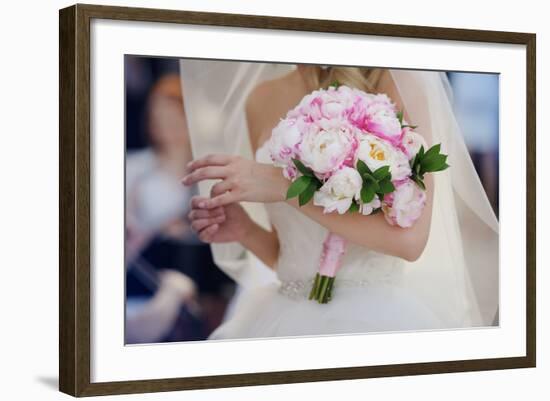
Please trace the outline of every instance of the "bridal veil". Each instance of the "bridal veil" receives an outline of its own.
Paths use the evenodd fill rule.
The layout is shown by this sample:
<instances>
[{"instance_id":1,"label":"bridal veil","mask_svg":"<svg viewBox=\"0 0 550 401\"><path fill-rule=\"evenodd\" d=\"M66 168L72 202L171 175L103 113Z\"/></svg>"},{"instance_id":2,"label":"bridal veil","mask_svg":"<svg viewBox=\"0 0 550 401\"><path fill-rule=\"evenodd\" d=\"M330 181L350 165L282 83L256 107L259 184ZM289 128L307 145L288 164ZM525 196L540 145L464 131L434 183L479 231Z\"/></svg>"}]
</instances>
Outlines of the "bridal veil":
<instances>
[{"instance_id":1,"label":"bridal veil","mask_svg":"<svg viewBox=\"0 0 550 401\"><path fill-rule=\"evenodd\" d=\"M498 272L498 222L475 170L453 111L450 87L444 73L428 71L390 70L391 74L412 124L418 125L418 131L432 138L432 143L441 143L443 152L448 154L450 169L434 175L435 186L431 229L428 242L421 258L414 262L407 263L404 284L431 307L441 320L451 327L485 326L498 324L499 277ZM294 69L295 65L184 59L180 61L185 107L194 158L213 153L234 154L252 158L245 114L245 104L249 93L258 83L284 74ZM218 266L245 289L276 280L276 275L238 244L212 244L214 259ZM266 213L261 204L244 204L245 209L258 224L269 227ZM212 183L204 182L198 187L201 194L208 195Z\"/></svg>"}]
</instances>

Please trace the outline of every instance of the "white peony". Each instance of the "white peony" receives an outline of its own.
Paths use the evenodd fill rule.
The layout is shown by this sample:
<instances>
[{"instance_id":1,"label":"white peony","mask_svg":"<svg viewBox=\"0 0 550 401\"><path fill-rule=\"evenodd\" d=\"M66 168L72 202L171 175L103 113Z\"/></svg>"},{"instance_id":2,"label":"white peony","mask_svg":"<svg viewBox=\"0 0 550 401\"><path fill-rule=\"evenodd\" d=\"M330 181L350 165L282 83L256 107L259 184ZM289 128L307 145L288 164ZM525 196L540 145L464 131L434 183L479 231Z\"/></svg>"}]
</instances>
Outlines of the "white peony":
<instances>
[{"instance_id":1,"label":"white peony","mask_svg":"<svg viewBox=\"0 0 550 401\"><path fill-rule=\"evenodd\" d=\"M290 163L291 163L291 158L295 156L296 148L302 137L301 130L303 127L303 122L298 119L282 119L272 131L272 134L268 145L271 156L276 166L283 167Z\"/></svg>"},{"instance_id":2,"label":"white peony","mask_svg":"<svg viewBox=\"0 0 550 401\"><path fill-rule=\"evenodd\" d=\"M353 199L358 198L362 185L362 180L360 175L355 169L348 167L345 167L335 172L314 195L314 205L320 206L324 206L324 213L329 213L336 210L340 214L345 213L351 206Z\"/></svg>"},{"instance_id":3,"label":"white peony","mask_svg":"<svg viewBox=\"0 0 550 401\"><path fill-rule=\"evenodd\" d=\"M321 175L333 172L339 169L350 155L353 150L357 140L351 131L351 127L347 126L343 121L336 119L328 120L324 119L314 123L310 123L305 133L299 146L300 158L302 162L316 173Z\"/></svg>"},{"instance_id":4,"label":"white peony","mask_svg":"<svg viewBox=\"0 0 550 401\"><path fill-rule=\"evenodd\" d=\"M408 159L405 154L388 143L372 135L367 134L361 137L358 150L357 157L365 163L373 171L384 166L389 166L392 177L392 180L400 180L410 176L411 172Z\"/></svg>"},{"instance_id":5,"label":"white peony","mask_svg":"<svg viewBox=\"0 0 550 401\"><path fill-rule=\"evenodd\" d=\"M409 159L413 159L420 149L422 145L425 151L428 150L426 142L422 136L417 133L408 129L404 135L402 144L407 154Z\"/></svg>"},{"instance_id":6,"label":"white peony","mask_svg":"<svg viewBox=\"0 0 550 401\"><path fill-rule=\"evenodd\" d=\"M359 212L364 215L370 215L376 209L381 207L381 202L377 195L368 203L366 204L361 203L360 207Z\"/></svg>"},{"instance_id":7,"label":"white peony","mask_svg":"<svg viewBox=\"0 0 550 401\"><path fill-rule=\"evenodd\" d=\"M341 118L345 110L345 105L338 99L329 98L324 100L320 107L323 117L331 119L334 118Z\"/></svg>"}]
</instances>

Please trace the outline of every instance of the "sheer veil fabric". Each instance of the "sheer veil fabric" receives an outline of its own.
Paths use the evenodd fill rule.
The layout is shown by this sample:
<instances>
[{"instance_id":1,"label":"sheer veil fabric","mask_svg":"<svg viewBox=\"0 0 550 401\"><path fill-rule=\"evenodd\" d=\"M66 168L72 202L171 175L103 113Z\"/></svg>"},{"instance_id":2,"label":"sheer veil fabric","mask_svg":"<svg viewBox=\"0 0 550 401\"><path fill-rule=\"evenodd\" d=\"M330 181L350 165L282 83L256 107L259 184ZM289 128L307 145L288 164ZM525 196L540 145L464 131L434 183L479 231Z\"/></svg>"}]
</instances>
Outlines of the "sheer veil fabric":
<instances>
[{"instance_id":1,"label":"sheer veil fabric","mask_svg":"<svg viewBox=\"0 0 550 401\"><path fill-rule=\"evenodd\" d=\"M492 325L497 322L498 298L498 236L499 224L473 165L452 108L450 86L444 73L427 71L391 70L392 77L412 123L419 126L418 130L431 138L432 144L441 143L443 151L449 155L448 160L451 168L440 174L434 174L435 188L431 229L427 246L420 259L411 264L407 272L409 284L442 316L464 310L464 326Z\"/></svg>"},{"instance_id":2,"label":"sheer veil fabric","mask_svg":"<svg viewBox=\"0 0 550 401\"><path fill-rule=\"evenodd\" d=\"M437 317L448 327L488 326L498 323L498 237L499 225L475 170L452 110L450 87L444 73L424 71L390 70L392 78L398 90L411 124L418 125L418 131L431 139L432 144L441 143L443 152L449 154L450 169L434 175L435 186L432 221L428 243L420 259L406 264L404 277L407 289L429 306ZM182 59L180 64L185 106L194 158L213 153L223 153L253 157L249 140L245 115L245 104L249 93L260 82L288 73L294 69L295 65ZM214 259L218 266L243 287L251 289L267 283L277 282L276 275L238 244L212 244ZM244 204L245 209L258 224L269 228L270 222L262 204ZM201 194L208 195L212 183L204 182L198 187Z\"/></svg>"},{"instance_id":3,"label":"sheer veil fabric","mask_svg":"<svg viewBox=\"0 0 550 401\"><path fill-rule=\"evenodd\" d=\"M179 62L183 88L185 92L184 105L190 137L193 157L196 158L215 153L239 155L249 158L253 158L246 120L245 107L247 96L258 83L285 74L294 68L290 65L281 65L257 63L184 59ZM263 284L276 281L276 277L272 270L263 264L238 243L211 244L214 262L229 276L245 288L253 288ZM271 227L264 207L259 204L246 203L242 205L255 222L266 228ZM213 182L199 182L199 194L208 196Z\"/></svg>"}]
</instances>

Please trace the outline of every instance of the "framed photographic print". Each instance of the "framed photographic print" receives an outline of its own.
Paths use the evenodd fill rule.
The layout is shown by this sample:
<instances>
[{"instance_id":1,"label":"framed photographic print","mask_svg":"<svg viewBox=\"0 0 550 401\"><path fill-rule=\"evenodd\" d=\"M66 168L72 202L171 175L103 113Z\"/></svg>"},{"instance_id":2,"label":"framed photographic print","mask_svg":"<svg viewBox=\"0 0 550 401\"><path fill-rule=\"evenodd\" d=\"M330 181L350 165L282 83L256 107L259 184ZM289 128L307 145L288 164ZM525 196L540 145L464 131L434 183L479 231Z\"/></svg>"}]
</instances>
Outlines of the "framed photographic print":
<instances>
[{"instance_id":1,"label":"framed photographic print","mask_svg":"<svg viewBox=\"0 0 550 401\"><path fill-rule=\"evenodd\" d=\"M60 10L60 390L74 396L84 396L535 367L535 331L535 34L274 17L82 5Z\"/></svg>"}]
</instances>

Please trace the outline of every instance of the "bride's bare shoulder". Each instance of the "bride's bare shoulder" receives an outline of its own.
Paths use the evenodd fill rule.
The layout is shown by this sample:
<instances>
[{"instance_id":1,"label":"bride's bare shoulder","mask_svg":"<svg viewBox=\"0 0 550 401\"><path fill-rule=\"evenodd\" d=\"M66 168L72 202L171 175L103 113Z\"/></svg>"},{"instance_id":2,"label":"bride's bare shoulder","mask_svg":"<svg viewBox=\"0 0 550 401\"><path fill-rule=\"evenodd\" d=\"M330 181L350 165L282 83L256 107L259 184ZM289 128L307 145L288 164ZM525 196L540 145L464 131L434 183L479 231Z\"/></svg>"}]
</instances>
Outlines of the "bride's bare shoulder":
<instances>
[{"instance_id":1,"label":"bride's bare shoulder","mask_svg":"<svg viewBox=\"0 0 550 401\"><path fill-rule=\"evenodd\" d=\"M291 72L282 76L264 81L255 86L247 97L246 106L247 113L250 112L254 113L261 110L265 112L265 106L268 104L276 106L281 103L288 103L288 98L291 92L294 73ZM280 110L275 110L274 113L275 113ZM287 106L285 104L280 106Z\"/></svg>"},{"instance_id":2,"label":"bride's bare shoulder","mask_svg":"<svg viewBox=\"0 0 550 401\"><path fill-rule=\"evenodd\" d=\"M286 75L284 76L271 79L263 81L257 84L252 90L249 95L247 99L247 103L258 102L266 99L267 97L272 95L280 90L281 86L285 84L286 80Z\"/></svg>"},{"instance_id":3,"label":"bride's bare shoulder","mask_svg":"<svg viewBox=\"0 0 550 401\"><path fill-rule=\"evenodd\" d=\"M293 92L293 73L292 72L283 76L261 82L251 91L247 98L245 107L249 133L253 148L256 149L268 136L270 131L294 104L295 96Z\"/></svg>"},{"instance_id":4,"label":"bride's bare shoulder","mask_svg":"<svg viewBox=\"0 0 550 401\"><path fill-rule=\"evenodd\" d=\"M301 80L301 76L295 68L283 74L270 79L265 80L257 84L255 88L251 92L251 96L261 96L266 94L279 93L283 93L291 87L297 83L297 81Z\"/></svg>"}]
</instances>

